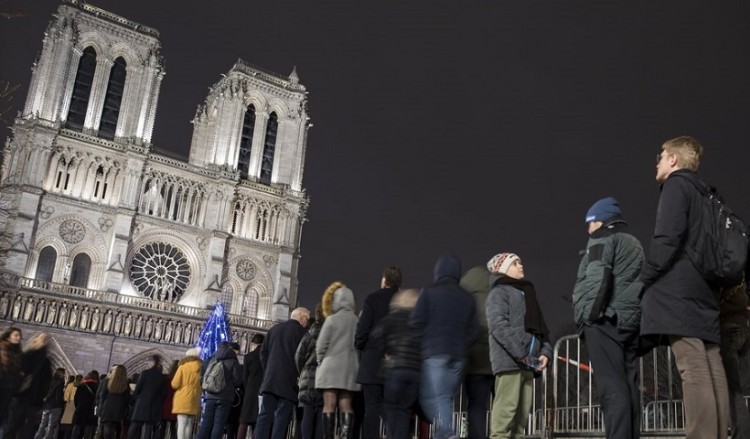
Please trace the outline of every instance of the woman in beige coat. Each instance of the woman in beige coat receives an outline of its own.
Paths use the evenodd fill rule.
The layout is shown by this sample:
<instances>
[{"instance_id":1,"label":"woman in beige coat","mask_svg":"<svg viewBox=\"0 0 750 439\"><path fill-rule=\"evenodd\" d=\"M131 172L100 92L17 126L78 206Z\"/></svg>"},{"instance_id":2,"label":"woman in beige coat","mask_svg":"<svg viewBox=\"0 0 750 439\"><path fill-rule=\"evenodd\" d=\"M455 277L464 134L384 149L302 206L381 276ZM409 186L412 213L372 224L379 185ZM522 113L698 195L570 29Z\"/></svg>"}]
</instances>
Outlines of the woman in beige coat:
<instances>
[{"instance_id":1,"label":"woman in beige coat","mask_svg":"<svg viewBox=\"0 0 750 439\"><path fill-rule=\"evenodd\" d=\"M73 418L75 411L74 397L78 386L83 378L82 375L76 375L74 378L71 374L68 379L64 392L65 407L61 419L61 431L65 432L64 437L69 438L72 431Z\"/></svg>"},{"instance_id":2,"label":"woman in beige coat","mask_svg":"<svg viewBox=\"0 0 750 439\"><path fill-rule=\"evenodd\" d=\"M358 358L354 345L354 338L358 321L355 311L354 297L352 291L340 282L335 282L328 287L323 296L323 311L326 318L316 343L316 354L319 365L315 377L315 388L323 390L323 434L325 439L333 439L334 418L337 404L341 415L340 423L342 439L351 439L353 434L352 392L361 390L356 381L359 364Z\"/></svg>"},{"instance_id":3,"label":"woman in beige coat","mask_svg":"<svg viewBox=\"0 0 750 439\"><path fill-rule=\"evenodd\" d=\"M200 410L200 399L202 390L201 385L201 374L202 362L198 355L200 352L198 348L191 348L186 352L186 356L179 361L177 370L171 382L171 387L175 390L172 407L172 413L177 415L177 439L187 439L192 438L193 423Z\"/></svg>"}]
</instances>

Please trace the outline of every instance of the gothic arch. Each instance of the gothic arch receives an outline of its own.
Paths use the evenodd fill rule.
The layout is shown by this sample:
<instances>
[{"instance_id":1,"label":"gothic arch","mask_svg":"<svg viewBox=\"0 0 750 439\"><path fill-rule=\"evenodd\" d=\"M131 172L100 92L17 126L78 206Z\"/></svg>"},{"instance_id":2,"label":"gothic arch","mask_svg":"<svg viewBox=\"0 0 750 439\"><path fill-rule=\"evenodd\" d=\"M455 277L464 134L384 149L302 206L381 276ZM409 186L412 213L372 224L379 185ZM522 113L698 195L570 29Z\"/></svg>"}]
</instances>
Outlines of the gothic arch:
<instances>
[{"instance_id":1,"label":"gothic arch","mask_svg":"<svg viewBox=\"0 0 750 439\"><path fill-rule=\"evenodd\" d=\"M157 348L153 348L136 354L123 363L127 371L128 376L131 376L136 373L140 373L147 369L147 362L151 356L157 355L160 358L163 372L166 372L172 359L170 356L163 351Z\"/></svg>"},{"instance_id":2,"label":"gothic arch","mask_svg":"<svg viewBox=\"0 0 750 439\"><path fill-rule=\"evenodd\" d=\"M266 112L268 105L266 98L260 93L254 90L248 93L247 93L243 102L243 106L246 108L252 104L255 108L256 112ZM243 115L244 118L244 112Z\"/></svg>"},{"instance_id":3,"label":"gothic arch","mask_svg":"<svg viewBox=\"0 0 750 439\"><path fill-rule=\"evenodd\" d=\"M128 67L142 65L144 62L142 58L131 44L123 41L115 42L107 55L107 59L112 62L119 57L123 57Z\"/></svg>"},{"instance_id":4,"label":"gothic arch","mask_svg":"<svg viewBox=\"0 0 750 439\"><path fill-rule=\"evenodd\" d=\"M281 100L277 98L272 98L269 102L267 109L268 114L274 112L277 114L279 125L287 118L290 112L286 103Z\"/></svg>"},{"instance_id":5,"label":"gothic arch","mask_svg":"<svg viewBox=\"0 0 750 439\"><path fill-rule=\"evenodd\" d=\"M97 32L93 31L86 31L80 35L75 45L75 50L81 54L86 48L90 46L96 51L97 61L106 57L107 51L106 49L109 45L105 38Z\"/></svg>"},{"instance_id":6,"label":"gothic arch","mask_svg":"<svg viewBox=\"0 0 750 439\"><path fill-rule=\"evenodd\" d=\"M75 375L79 373L76 368L62 349L59 343L55 338L51 336L48 344L47 351L48 356L52 364L53 369L57 368L61 368L65 369L67 375Z\"/></svg>"}]
</instances>

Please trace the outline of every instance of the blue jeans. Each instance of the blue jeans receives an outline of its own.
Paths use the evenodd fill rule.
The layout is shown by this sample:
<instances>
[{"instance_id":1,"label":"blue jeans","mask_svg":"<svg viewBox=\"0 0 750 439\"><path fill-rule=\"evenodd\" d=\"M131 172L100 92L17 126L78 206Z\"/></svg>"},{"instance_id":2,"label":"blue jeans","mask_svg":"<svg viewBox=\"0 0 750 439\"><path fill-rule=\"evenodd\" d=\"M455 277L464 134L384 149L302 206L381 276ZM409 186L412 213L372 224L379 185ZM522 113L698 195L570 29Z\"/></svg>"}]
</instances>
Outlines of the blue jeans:
<instances>
[{"instance_id":1,"label":"blue jeans","mask_svg":"<svg viewBox=\"0 0 750 439\"><path fill-rule=\"evenodd\" d=\"M270 393L263 393L261 396L260 404L256 427L255 431L253 435L254 439L285 439L287 430L296 404L292 401Z\"/></svg>"},{"instance_id":2,"label":"blue jeans","mask_svg":"<svg viewBox=\"0 0 750 439\"><path fill-rule=\"evenodd\" d=\"M198 435L198 439L221 439L224 432L224 428L230 412L232 402L218 399L207 399L205 403L204 411L202 416Z\"/></svg>"},{"instance_id":3,"label":"blue jeans","mask_svg":"<svg viewBox=\"0 0 750 439\"><path fill-rule=\"evenodd\" d=\"M456 434L453 423L453 399L459 390L465 365L465 360L452 358L446 354L423 359L422 368L422 374L420 384L420 402L423 409L434 426L436 439L444 439Z\"/></svg>"},{"instance_id":4,"label":"blue jeans","mask_svg":"<svg viewBox=\"0 0 750 439\"><path fill-rule=\"evenodd\" d=\"M411 437L409 429L412 411L412 408L415 404L419 395L419 370L415 369L399 368L391 369L386 372L384 383L384 410L387 429L387 437L390 439L399 439Z\"/></svg>"}]
</instances>

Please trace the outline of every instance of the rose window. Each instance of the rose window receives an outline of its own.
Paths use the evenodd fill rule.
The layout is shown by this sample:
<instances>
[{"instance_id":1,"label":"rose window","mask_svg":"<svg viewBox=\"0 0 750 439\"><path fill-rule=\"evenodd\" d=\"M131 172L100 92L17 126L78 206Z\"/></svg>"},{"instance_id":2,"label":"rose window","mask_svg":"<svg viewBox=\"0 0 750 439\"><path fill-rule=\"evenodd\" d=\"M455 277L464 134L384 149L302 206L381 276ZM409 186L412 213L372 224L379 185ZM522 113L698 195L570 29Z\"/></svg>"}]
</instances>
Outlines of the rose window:
<instances>
[{"instance_id":1,"label":"rose window","mask_svg":"<svg viewBox=\"0 0 750 439\"><path fill-rule=\"evenodd\" d=\"M132 260L130 277L135 288L144 296L156 300L172 302L177 302L188 287L191 271L187 260L182 251L172 245L161 242L155 242L144 245L136 252Z\"/></svg>"}]
</instances>

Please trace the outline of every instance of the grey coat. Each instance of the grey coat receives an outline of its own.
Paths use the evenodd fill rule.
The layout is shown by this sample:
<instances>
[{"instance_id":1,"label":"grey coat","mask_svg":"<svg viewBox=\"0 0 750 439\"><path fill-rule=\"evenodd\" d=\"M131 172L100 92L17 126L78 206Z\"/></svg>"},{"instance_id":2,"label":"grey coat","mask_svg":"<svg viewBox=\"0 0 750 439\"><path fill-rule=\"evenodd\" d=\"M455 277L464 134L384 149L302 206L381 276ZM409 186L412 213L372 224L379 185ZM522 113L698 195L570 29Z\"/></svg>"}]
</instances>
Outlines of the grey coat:
<instances>
[{"instance_id":1,"label":"grey coat","mask_svg":"<svg viewBox=\"0 0 750 439\"><path fill-rule=\"evenodd\" d=\"M332 309L334 313L326 318L316 343L316 354L319 365L315 375L315 387L319 389L343 389L353 391L360 391L360 386L356 381L359 366L359 362L354 345L354 340L358 319L354 312L354 298L350 289L342 288L334 293Z\"/></svg>"},{"instance_id":2,"label":"grey coat","mask_svg":"<svg viewBox=\"0 0 750 439\"><path fill-rule=\"evenodd\" d=\"M524 292L509 285L498 285L491 289L486 302L486 311L488 322L490 357L493 374L523 369L519 360L530 355L534 357L545 355L552 361L553 357L552 346L547 338L533 335L525 330L525 318L526 310ZM490 278L491 285L498 279L495 275Z\"/></svg>"}]
</instances>

